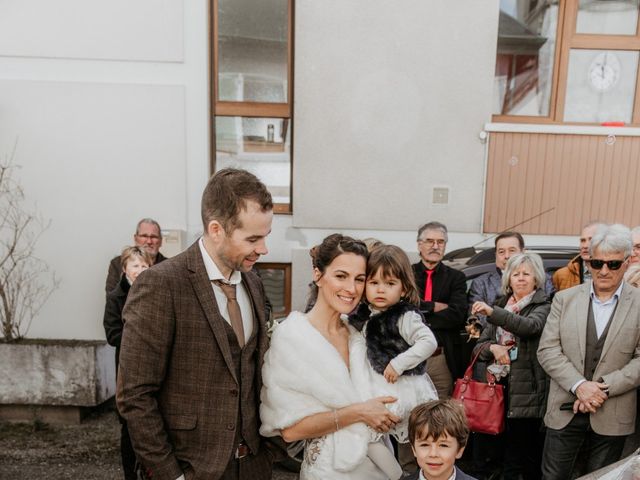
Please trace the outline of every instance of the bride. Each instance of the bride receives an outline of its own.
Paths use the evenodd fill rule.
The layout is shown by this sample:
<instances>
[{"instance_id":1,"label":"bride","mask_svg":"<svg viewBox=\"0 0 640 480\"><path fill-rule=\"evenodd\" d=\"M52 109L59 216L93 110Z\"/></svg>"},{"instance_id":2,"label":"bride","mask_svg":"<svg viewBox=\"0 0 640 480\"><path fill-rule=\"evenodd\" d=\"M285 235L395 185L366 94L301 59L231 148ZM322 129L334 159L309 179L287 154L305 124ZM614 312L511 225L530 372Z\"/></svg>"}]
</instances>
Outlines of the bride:
<instances>
[{"instance_id":1,"label":"bride","mask_svg":"<svg viewBox=\"0 0 640 480\"><path fill-rule=\"evenodd\" d=\"M300 476L301 480L319 480L329 478L339 480L395 480L401 476L401 469L381 437L400 420L387 409L385 404L395 402L395 397L361 398L359 386L366 384L369 373L366 361L366 346L360 333L346 324L341 315L348 314L358 305L364 289L367 249L363 243L339 234L333 234L311 250L314 283L311 292L316 301L308 313L293 312L275 329L264 363L260 413L262 424L260 432L263 436L281 435L286 442L305 440L305 451Z\"/></svg>"}]
</instances>

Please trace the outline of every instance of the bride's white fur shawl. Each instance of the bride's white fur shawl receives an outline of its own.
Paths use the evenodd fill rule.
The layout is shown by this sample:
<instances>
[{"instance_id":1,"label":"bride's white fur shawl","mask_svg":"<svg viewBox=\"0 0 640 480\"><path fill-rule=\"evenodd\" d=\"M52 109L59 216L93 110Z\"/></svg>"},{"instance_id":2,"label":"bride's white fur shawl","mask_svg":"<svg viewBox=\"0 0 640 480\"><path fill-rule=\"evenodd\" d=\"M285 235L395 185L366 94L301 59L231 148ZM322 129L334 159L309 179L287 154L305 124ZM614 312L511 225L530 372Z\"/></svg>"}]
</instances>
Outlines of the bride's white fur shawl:
<instances>
[{"instance_id":1,"label":"bride's white fur shawl","mask_svg":"<svg viewBox=\"0 0 640 480\"><path fill-rule=\"evenodd\" d=\"M349 354L349 370L337 350L309 323L305 315L299 312L292 312L275 330L271 339L270 347L266 354L262 372L263 382L260 411L262 424L259 432L266 437L279 435L281 429L288 427L308 416L344 407L364 400L358 388L366 384L366 346L360 334L350 327ZM357 467L366 457L370 431L364 423L355 423L329 435L327 440L333 448L333 467L338 471L347 472Z\"/></svg>"}]
</instances>

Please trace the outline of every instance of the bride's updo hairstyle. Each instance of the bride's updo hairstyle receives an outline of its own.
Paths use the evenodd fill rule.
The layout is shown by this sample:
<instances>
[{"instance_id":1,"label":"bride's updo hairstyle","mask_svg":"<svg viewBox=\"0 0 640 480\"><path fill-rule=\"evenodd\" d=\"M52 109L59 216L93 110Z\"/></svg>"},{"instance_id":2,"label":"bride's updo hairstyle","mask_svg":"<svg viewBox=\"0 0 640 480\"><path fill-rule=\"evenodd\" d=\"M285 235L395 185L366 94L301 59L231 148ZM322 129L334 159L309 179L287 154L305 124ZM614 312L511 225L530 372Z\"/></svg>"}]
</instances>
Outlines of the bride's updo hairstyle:
<instances>
[{"instance_id":1,"label":"bride's updo hairstyle","mask_svg":"<svg viewBox=\"0 0 640 480\"><path fill-rule=\"evenodd\" d=\"M326 269L333 261L337 257L342 254L349 253L361 256L366 260L368 259L368 252L367 247L364 242L352 238L341 234L336 233L325 238L321 244L317 245L310 249L310 255L312 259L312 266L320 272L321 276L325 274ZM314 281L310 286L310 292L305 312L307 312L312 308L316 301L318 292L318 288Z\"/></svg>"}]
</instances>

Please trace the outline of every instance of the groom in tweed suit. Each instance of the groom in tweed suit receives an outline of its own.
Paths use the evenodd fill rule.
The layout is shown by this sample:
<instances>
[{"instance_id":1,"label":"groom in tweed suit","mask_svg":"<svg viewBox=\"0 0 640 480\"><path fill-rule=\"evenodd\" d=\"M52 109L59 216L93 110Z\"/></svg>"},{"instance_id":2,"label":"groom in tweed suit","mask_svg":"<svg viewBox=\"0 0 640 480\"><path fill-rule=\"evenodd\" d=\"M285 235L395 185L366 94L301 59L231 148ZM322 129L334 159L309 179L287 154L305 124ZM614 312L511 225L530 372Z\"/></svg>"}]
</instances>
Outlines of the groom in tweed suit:
<instances>
[{"instance_id":1,"label":"groom in tweed suit","mask_svg":"<svg viewBox=\"0 0 640 480\"><path fill-rule=\"evenodd\" d=\"M253 175L243 170L227 169L218 172L209 180L202 197L203 236L184 252L141 274L131 289L123 314L125 325L121 348L117 395L118 409L127 422L134 449L146 475L154 480L270 479L273 456L258 433L259 425L258 406L261 384L261 369L267 342L264 293L260 279L251 270L260 256L268 253L265 241L271 230L273 211L271 196L264 185ZM236 293L227 298L229 288Z\"/></svg>"}]
</instances>

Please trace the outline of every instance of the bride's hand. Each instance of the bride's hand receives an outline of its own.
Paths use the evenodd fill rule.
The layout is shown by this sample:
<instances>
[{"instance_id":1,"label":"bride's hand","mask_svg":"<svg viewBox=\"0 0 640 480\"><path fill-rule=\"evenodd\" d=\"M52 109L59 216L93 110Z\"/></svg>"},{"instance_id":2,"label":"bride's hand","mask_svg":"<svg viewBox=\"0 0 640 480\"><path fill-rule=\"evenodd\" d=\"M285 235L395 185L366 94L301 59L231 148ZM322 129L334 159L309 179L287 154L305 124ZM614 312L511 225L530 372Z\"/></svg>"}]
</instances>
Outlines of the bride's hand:
<instances>
[{"instance_id":1,"label":"bride's hand","mask_svg":"<svg viewBox=\"0 0 640 480\"><path fill-rule=\"evenodd\" d=\"M373 398L359 404L359 410L362 421L366 423L370 427L376 431L386 433L402 419L395 415L387 409L386 404L395 402L397 399L391 396L383 396L379 397Z\"/></svg>"}]
</instances>

